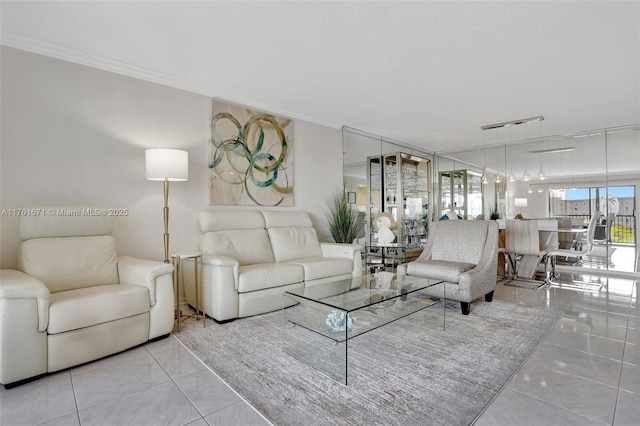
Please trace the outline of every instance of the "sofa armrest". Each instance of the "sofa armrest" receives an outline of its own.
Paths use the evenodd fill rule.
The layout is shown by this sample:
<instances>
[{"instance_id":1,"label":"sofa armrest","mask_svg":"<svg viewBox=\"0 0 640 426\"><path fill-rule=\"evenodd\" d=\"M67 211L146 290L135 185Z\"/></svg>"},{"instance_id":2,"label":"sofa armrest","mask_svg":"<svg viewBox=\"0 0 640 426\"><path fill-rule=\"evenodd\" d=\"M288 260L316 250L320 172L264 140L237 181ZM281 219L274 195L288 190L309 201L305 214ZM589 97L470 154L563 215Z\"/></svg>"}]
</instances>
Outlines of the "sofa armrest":
<instances>
[{"instance_id":1,"label":"sofa armrest","mask_svg":"<svg viewBox=\"0 0 640 426\"><path fill-rule=\"evenodd\" d=\"M239 268L239 261L231 257L219 255L209 254L203 254L203 263L208 265L215 266L230 267Z\"/></svg>"},{"instance_id":2,"label":"sofa armrest","mask_svg":"<svg viewBox=\"0 0 640 426\"><path fill-rule=\"evenodd\" d=\"M364 249L363 247L357 244L335 243L322 242L321 247L323 257L340 257L352 259L353 265L352 276L357 277L362 275L362 253Z\"/></svg>"},{"instance_id":3,"label":"sofa armrest","mask_svg":"<svg viewBox=\"0 0 640 426\"><path fill-rule=\"evenodd\" d=\"M357 244L336 243L332 243L322 242L321 246L323 257L342 257L353 258L356 253L360 253L363 251L363 247Z\"/></svg>"},{"instance_id":4,"label":"sofa armrest","mask_svg":"<svg viewBox=\"0 0 640 426\"><path fill-rule=\"evenodd\" d=\"M161 262L141 259L126 256L118 257L118 270L120 283L132 284L145 287L149 290L150 305L149 340L171 333L173 327L175 299L173 285L173 265Z\"/></svg>"},{"instance_id":5,"label":"sofa armrest","mask_svg":"<svg viewBox=\"0 0 640 426\"><path fill-rule=\"evenodd\" d=\"M171 275L173 271L173 265L156 261L139 259L127 256L118 257L118 270L120 283L133 284L143 286L148 288L150 297L150 305L153 306L157 303L156 297L157 289L156 287L158 279L166 275Z\"/></svg>"},{"instance_id":6,"label":"sofa armrest","mask_svg":"<svg viewBox=\"0 0 640 426\"><path fill-rule=\"evenodd\" d=\"M0 299L36 299L37 306L38 326L38 332L46 331L48 324L48 316L50 291L43 282L18 270L4 269L0 271Z\"/></svg>"},{"instance_id":7,"label":"sofa armrest","mask_svg":"<svg viewBox=\"0 0 640 426\"><path fill-rule=\"evenodd\" d=\"M239 314L239 296L238 291L240 262L233 257L210 254L203 254L202 280L200 285L202 286L204 309L206 314L217 321L224 321L237 318ZM182 269L185 289L185 297L190 305L195 306L194 267L187 266ZM194 259L187 259L188 264Z\"/></svg>"},{"instance_id":8,"label":"sofa armrest","mask_svg":"<svg viewBox=\"0 0 640 426\"><path fill-rule=\"evenodd\" d=\"M47 372L47 335L49 303L50 293L44 283L18 270L5 269L0 271L0 383L6 385L43 374Z\"/></svg>"},{"instance_id":9,"label":"sofa armrest","mask_svg":"<svg viewBox=\"0 0 640 426\"><path fill-rule=\"evenodd\" d=\"M209 272L210 278L214 277L218 277L211 282L222 282L227 283L232 282L236 292L239 287L239 271L240 265L239 261L232 257L212 254L203 254L203 266L205 270Z\"/></svg>"},{"instance_id":10,"label":"sofa armrest","mask_svg":"<svg viewBox=\"0 0 640 426\"><path fill-rule=\"evenodd\" d=\"M475 298L486 294L494 290L497 282L496 276L498 251L497 232L497 227L493 223L494 230L491 226L489 229L490 235L488 235L479 263L472 269L461 274L459 282L460 286L465 288Z\"/></svg>"}]
</instances>

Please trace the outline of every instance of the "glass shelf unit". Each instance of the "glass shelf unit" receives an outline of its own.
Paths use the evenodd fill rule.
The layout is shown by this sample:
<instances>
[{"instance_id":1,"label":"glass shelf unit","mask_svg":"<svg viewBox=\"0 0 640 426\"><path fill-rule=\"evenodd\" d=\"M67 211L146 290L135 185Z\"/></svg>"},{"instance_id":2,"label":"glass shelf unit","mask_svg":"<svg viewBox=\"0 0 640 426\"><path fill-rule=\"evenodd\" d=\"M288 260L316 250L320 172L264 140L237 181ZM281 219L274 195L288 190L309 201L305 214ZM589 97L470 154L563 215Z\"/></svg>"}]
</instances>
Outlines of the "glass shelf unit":
<instances>
[{"instance_id":1,"label":"glass shelf unit","mask_svg":"<svg viewBox=\"0 0 640 426\"><path fill-rule=\"evenodd\" d=\"M483 219L483 198L481 178L481 174L470 170L456 170L454 171L439 172L440 203L440 217L447 215L450 211L454 211L459 219Z\"/></svg>"},{"instance_id":2,"label":"glass shelf unit","mask_svg":"<svg viewBox=\"0 0 640 426\"><path fill-rule=\"evenodd\" d=\"M378 156L368 157L367 166L368 191L367 198L367 258L375 262L376 254L383 259L386 249L381 249L378 243L378 233L372 223L380 213L387 213L392 216L394 222L392 229L394 236L393 243L389 247L397 247L396 263L410 260L420 254L427 240L429 212L429 203L431 199L431 160L414 155L400 152Z\"/></svg>"}]
</instances>

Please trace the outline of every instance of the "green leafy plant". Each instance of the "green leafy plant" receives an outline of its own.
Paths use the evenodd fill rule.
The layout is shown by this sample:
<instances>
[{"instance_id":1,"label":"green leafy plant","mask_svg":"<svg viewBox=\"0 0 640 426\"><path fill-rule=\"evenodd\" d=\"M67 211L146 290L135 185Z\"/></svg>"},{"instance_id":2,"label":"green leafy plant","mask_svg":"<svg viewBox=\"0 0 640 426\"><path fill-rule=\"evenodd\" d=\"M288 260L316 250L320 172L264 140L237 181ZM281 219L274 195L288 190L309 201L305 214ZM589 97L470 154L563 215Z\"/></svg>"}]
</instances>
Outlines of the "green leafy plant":
<instances>
[{"instance_id":1,"label":"green leafy plant","mask_svg":"<svg viewBox=\"0 0 640 426\"><path fill-rule=\"evenodd\" d=\"M334 190L333 194L327 199L328 211L326 215L331 235L336 243L352 243L360 232L364 226L364 217L358 214L357 209L353 207L354 205L348 203L347 193L343 188Z\"/></svg>"},{"instance_id":2,"label":"green leafy plant","mask_svg":"<svg viewBox=\"0 0 640 426\"><path fill-rule=\"evenodd\" d=\"M490 218L491 220L495 220L499 219L498 205L497 198L495 201L494 208L490 208Z\"/></svg>"}]
</instances>

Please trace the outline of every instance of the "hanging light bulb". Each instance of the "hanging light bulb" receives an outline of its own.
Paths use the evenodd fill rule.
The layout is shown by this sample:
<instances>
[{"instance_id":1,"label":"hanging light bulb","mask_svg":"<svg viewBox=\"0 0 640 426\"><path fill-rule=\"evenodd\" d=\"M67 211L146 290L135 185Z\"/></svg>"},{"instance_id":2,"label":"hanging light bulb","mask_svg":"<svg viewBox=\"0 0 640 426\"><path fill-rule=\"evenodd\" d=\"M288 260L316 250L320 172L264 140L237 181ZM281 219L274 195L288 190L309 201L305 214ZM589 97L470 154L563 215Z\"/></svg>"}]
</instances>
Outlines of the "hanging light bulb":
<instances>
[{"instance_id":1,"label":"hanging light bulb","mask_svg":"<svg viewBox=\"0 0 640 426\"><path fill-rule=\"evenodd\" d=\"M572 183L571 181L571 186L570 190L572 191L576 191L577 189L575 183L575 172L574 163L575 151L572 151L571 160L571 177Z\"/></svg>"},{"instance_id":2,"label":"hanging light bulb","mask_svg":"<svg viewBox=\"0 0 640 426\"><path fill-rule=\"evenodd\" d=\"M525 151L525 169L524 173L522 177L522 180L526 182L530 181L531 179L530 175L528 173L528 160L529 154L527 150L528 148L527 141L526 143L527 137L527 123L525 123L524 126Z\"/></svg>"},{"instance_id":3,"label":"hanging light bulb","mask_svg":"<svg viewBox=\"0 0 640 426\"><path fill-rule=\"evenodd\" d=\"M540 193L542 193L544 189L542 188L544 187L540 186L537 188L537 192Z\"/></svg>"},{"instance_id":4,"label":"hanging light bulb","mask_svg":"<svg viewBox=\"0 0 640 426\"><path fill-rule=\"evenodd\" d=\"M539 180L544 181L546 178L546 174L544 172L542 164L541 165L540 170L537 176L537 177Z\"/></svg>"},{"instance_id":5,"label":"hanging light bulb","mask_svg":"<svg viewBox=\"0 0 640 426\"><path fill-rule=\"evenodd\" d=\"M495 179L495 183L499 183L498 184L502 182L502 178L500 174L496 174Z\"/></svg>"},{"instance_id":6,"label":"hanging light bulb","mask_svg":"<svg viewBox=\"0 0 640 426\"><path fill-rule=\"evenodd\" d=\"M511 182L515 182L516 179L514 173L513 175L513 170L511 167L511 172L509 176L509 181Z\"/></svg>"},{"instance_id":7,"label":"hanging light bulb","mask_svg":"<svg viewBox=\"0 0 640 426\"><path fill-rule=\"evenodd\" d=\"M525 165L525 170L523 175L522 178L523 181L527 182L531 180L531 177L528 172L528 153L526 154Z\"/></svg>"},{"instance_id":8,"label":"hanging light bulb","mask_svg":"<svg viewBox=\"0 0 640 426\"><path fill-rule=\"evenodd\" d=\"M540 161L540 170L537 176L538 180L543 181L546 179L546 174L544 173L543 166L543 158L541 153L539 157ZM538 121L539 131L539 135L538 140L539 142L539 146L542 146L541 137L541 132L542 134L541 127L541 121Z\"/></svg>"},{"instance_id":9,"label":"hanging light bulb","mask_svg":"<svg viewBox=\"0 0 640 426\"><path fill-rule=\"evenodd\" d=\"M533 193L532 187L530 186L529 185L528 192L529 194Z\"/></svg>"},{"instance_id":10,"label":"hanging light bulb","mask_svg":"<svg viewBox=\"0 0 640 426\"><path fill-rule=\"evenodd\" d=\"M488 181L486 175L486 134L483 130L483 166L481 180L481 184L483 185L488 184Z\"/></svg>"}]
</instances>

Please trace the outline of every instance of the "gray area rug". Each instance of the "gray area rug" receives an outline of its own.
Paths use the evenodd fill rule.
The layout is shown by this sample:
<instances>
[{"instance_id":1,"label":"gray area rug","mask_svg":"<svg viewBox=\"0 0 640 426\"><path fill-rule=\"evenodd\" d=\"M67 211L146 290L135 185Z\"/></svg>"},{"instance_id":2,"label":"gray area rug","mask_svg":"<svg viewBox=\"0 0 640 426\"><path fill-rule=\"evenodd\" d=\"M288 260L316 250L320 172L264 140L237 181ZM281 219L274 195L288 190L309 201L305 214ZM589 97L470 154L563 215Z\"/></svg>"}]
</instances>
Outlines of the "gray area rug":
<instances>
[{"instance_id":1,"label":"gray area rug","mask_svg":"<svg viewBox=\"0 0 640 426\"><path fill-rule=\"evenodd\" d=\"M344 386L283 352L283 314L277 311L220 325L207 318L207 327L203 329L199 322L187 321L183 330L175 336L267 418L277 425L469 425L499 391L561 316L561 310L526 307L495 300L491 303L478 301L472 304L470 316L461 316L458 302L446 302L446 331L430 329L431 308L417 313L351 340L349 344L349 386Z\"/></svg>"}]
</instances>

